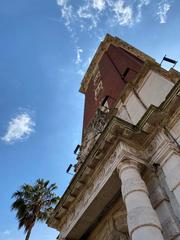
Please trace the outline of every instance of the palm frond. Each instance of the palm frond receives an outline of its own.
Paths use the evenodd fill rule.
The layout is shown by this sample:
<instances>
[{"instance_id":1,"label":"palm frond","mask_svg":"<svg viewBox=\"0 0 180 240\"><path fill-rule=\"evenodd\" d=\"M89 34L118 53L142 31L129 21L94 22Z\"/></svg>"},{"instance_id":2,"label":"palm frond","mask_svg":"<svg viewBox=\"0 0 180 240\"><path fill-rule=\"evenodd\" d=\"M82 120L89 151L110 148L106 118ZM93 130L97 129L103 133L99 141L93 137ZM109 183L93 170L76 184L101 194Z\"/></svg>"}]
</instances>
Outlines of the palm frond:
<instances>
[{"instance_id":1,"label":"palm frond","mask_svg":"<svg viewBox=\"0 0 180 240\"><path fill-rule=\"evenodd\" d=\"M25 232L29 231L34 225L36 221L46 221L50 215L52 211L52 206L56 204L57 203L59 199L54 192L54 190L57 189L56 183L50 184L49 180L39 179L37 179L34 185L24 184L19 188L21 189L17 191L11 196L16 200L12 203L11 208L11 210L15 210L16 212L16 217L19 223L19 228L25 227L24 228Z\"/></svg>"}]
</instances>

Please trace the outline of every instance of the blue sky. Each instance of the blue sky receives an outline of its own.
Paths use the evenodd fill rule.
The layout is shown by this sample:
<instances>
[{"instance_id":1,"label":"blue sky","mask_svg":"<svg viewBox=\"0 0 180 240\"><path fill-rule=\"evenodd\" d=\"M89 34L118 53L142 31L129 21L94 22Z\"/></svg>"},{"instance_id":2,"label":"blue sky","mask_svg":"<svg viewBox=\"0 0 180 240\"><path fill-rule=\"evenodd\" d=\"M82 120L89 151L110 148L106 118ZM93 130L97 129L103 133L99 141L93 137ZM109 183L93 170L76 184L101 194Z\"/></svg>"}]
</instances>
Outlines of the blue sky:
<instances>
[{"instance_id":1,"label":"blue sky","mask_svg":"<svg viewBox=\"0 0 180 240\"><path fill-rule=\"evenodd\" d=\"M0 87L1 91L0 106L0 157L1 161L0 174L0 187L1 191L0 204L0 240L24 240L23 230L18 231L14 212L9 211L12 202L11 195L24 183L32 183L38 178L44 178L57 183L58 187L57 194L62 195L72 176L65 174L68 164L76 162L73 151L81 139L81 131L82 127L84 96L78 92L83 75L97 47L107 32L121 38L155 58L159 63L165 53L169 57L180 60L180 33L179 29L180 21L180 2L176 0L84 0L74 0L0 0ZM31 240L53 240L57 236L57 232L43 224L39 224L33 230ZM176 68L180 70L180 66L178 63Z\"/></svg>"}]
</instances>

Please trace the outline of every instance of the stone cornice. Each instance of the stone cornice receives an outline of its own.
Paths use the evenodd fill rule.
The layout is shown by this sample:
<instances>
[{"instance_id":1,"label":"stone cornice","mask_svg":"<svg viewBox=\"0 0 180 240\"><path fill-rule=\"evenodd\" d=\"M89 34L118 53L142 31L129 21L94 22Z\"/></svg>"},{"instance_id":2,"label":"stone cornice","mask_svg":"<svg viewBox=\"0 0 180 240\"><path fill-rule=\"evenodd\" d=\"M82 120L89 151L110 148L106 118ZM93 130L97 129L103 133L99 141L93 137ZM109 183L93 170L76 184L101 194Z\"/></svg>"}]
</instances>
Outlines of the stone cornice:
<instances>
[{"instance_id":1,"label":"stone cornice","mask_svg":"<svg viewBox=\"0 0 180 240\"><path fill-rule=\"evenodd\" d=\"M85 93L87 89L89 83L94 72L96 71L97 65L103 55L106 50L107 52L107 50L111 43L112 44L115 46L120 47L145 62L154 63L156 63L154 59L147 55L131 45L124 41L116 37L110 36L112 35L107 34L104 39L99 46L93 58L83 79L81 84L80 91L81 93Z\"/></svg>"}]
</instances>

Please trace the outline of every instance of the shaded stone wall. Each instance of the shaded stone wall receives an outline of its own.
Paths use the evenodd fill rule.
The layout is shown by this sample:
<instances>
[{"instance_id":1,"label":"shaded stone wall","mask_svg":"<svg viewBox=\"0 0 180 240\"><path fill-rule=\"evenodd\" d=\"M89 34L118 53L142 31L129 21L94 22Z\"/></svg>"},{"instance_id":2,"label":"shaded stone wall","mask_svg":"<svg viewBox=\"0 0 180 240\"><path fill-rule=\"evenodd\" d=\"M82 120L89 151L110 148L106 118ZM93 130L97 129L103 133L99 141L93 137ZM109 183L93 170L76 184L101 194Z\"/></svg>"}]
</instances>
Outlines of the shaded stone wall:
<instances>
[{"instance_id":1,"label":"shaded stone wall","mask_svg":"<svg viewBox=\"0 0 180 240\"><path fill-rule=\"evenodd\" d=\"M107 213L96 226L90 234L87 240L128 240L130 239L128 233L127 222L126 218L127 219L125 207L123 202L122 199L119 199L112 207Z\"/></svg>"}]
</instances>

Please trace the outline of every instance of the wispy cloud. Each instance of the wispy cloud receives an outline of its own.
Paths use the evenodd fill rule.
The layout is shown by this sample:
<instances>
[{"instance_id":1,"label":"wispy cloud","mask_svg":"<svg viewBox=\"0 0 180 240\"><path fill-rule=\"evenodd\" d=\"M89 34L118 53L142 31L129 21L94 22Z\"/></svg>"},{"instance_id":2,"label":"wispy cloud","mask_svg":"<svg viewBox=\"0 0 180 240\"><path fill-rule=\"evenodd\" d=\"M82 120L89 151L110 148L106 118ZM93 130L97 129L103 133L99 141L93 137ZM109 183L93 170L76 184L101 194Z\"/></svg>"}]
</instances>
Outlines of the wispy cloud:
<instances>
[{"instance_id":1,"label":"wispy cloud","mask_svg":"<svg viewBox=\"0 0 180 240\"><path fill-rule=\"evenodd\" d=\"M106 1L104 0L93 0L92 4L93 6L93 8L98 9L100 11L104 10L105 9L105 5Z\"/></svg>"},{"instance_id":2,"label":"wispy cloud","mask_svg":"<svg viewBox=\"0 0 180 240\"><path fill-rule=\"evenodd\" d=\"M26 112L19 114L16 117L12 118L8 124L7 130L5 134L1 139L5 142L9 144L17 141L22 140L29 137L34 130L34 128L35 124L30 115Z\"/></svg>"},{"instance_id":3,"label":"wispy cloud","mask_svg":"<svg viewBox=\"0 0 180 240\"><path fill-rule=\"evenodd\" d=\"M151 4L151 5L155 4L153 0L136 0L132 1L118 0L92 0L80 1L80 4L73 5L73 0L56 0L60 8L62 19L64 19L64 23L70 31L75 27L77 32L77 25L81 31L88 31L98 27L100 23L103 23L103 27L106 24L110 26L120 26L131 27L141 22L144 19L142 18L146 7ZM160 20L160 23L165 23L167 19L167 14L171 7L172 0L157 0L156 2L158 5L158 9L156 12Z\"/></svg>"},{"instance_id":4,"label":"wispy cloud","mask_svg":"<svg viewBox=\"0 0 180 240\"><path fill-rule=\"evenodd\" d=\"M72 21L73 21L73 9L72 4L71 6L68 2L68 0L57 0L57 4L61 7L61 15L65 22L65 24L68 29L68 30L72 30L70 26Z\"/></svg>"},{"instance_id":5,"label":"wispy cloud","mask_svg":"<svg viewBox=\"0 0 180 240\"><path fill-rule=\"evenodd\" d=\"M85 73L87 69L87 68L92 60L92 55L95 53L93 51L93 54L91 54L84 62L83 60L83 64L79 65L79 68L77 72L80 76L83 76Z\"/></svg>"},{"instance_id":6,"label":"wispy cloud","mask_svg":"<svg viewBox=\"0 0 180 240\"><path fill-rule=\"evenodd\" d=\"M78 64L82 62L81 55L83 53L83 49L82 49L78 47L77 46L76 59L75 63Z\"/></svg>"},{"instance_id":7,"label":"wispy cloud","mask_svg":"<svg viewBox=\"0 0 180 240\"><path fill-rule=\"evenodd\" d=\"M107 10L109 11L110 15L111 16L109 16L112 21L112 23L124 26L131 26L133 22L133 10L131 6L126 4L124 0L115 0L117 1L109 0L88 0L79 5L80 6L73 7L72 2L73 1L67 0L57 0L57 4L60 6L61 14L62 19L64 19L64 23L68 29L68 30L72 31L73 25L74 27L77 23L81 30L91 30L97 27L101 19L104 15L103 14Z\"/></svg>"},{"instance_id":8,"label":"wispy cloud","mask_svg":"<svg viewBox=\"0 0 180 240\"><path fill-rule=\"evenodd\" d=\"M130 5L126 5L124 1L123 0L113 1L108 0L108 4L112 9L112 10L115 14L115 16L114 21L120 25L123 26L131 26L133 23L133 10L131 6Z\"/></svg>"},{"instance_id":9,"label":"wispy cloud","mask_svg":"<svg viewBox=\"0 0 180 240\"><path fill-rule=\"evenodd\" d=\"M87 62L86 59L82 59L82 50L80 47L79 40L83 32L87 34L91 37L93 36L97 38L97 35L102 35L106 31L112 30L112 27L117 27L117 30L122 27L127 28L132 28L137 24L141 23L146 15L146 9L151 7L152 10L155 2L158 7L154 10L160 21L160 23L165 23L167 19L167 14L171 7L173 0L133 0L129 1L123 0L84 0L79 2L75 4L75 1L71 0L57 0L58 5L60 6L61 18L70 33L71 38L73 39L76 51L75 63L81 68L77 71L81 75L85 72L84 62ZM87 54L83 54L84 57ZM83 60L83 64L80 64Z\"/></svg>"},{"instance_id":10,"label":"wispy cloud","mask_svg":"<svg viewBox=\"0 0 180 240\"><path fill-rule=\"evenodd\" d=\"M148 6L150 4L150 0L139 0L139 2L137 4L137 10L136 21L137 23L141 21L142 19L143 8L146 6Z\"/></svg>"},{"instance_id":11,"label":"wispy cloud","mask_svg":"<svg viewBox=\"0 0 180 240\"><path fill-rule=\"evenodd\" d=\"M91 22L91 26L90 24L89 29L91 29L97 26L97 22L96 17L93 13L92 15L89 5L85 6L81 6L78 10L77 13L79 18L84 19L90 20Z\"/></svg>"},{"instance_id":12,"label":"wispy cloud","mask_svg":"<svg viewBox=\"0 0 180 240\"><path fill-rule=\"evenodd\" d=\"M171 7L170 1L169 3L167 0L164 0L160 2L158 8L157 14L160 20L160 22L161 24L166 23L167 19L167 14Z\"/></svg>"}]
</instances>

